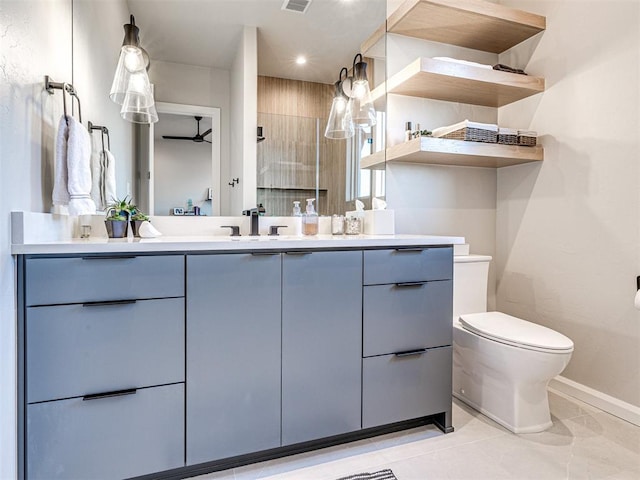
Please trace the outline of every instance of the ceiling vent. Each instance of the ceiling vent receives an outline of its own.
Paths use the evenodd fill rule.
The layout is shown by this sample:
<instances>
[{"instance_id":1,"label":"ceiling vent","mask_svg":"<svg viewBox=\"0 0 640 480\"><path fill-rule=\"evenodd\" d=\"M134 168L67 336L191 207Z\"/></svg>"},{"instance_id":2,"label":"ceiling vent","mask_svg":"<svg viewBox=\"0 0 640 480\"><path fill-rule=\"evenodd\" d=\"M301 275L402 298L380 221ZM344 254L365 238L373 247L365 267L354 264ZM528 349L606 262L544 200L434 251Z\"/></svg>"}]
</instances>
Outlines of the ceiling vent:
<instances>
[{"instance_id":1,"label":"ceiling vent","mask_svg":"<svg viewBox=\"0 0 640 480\"><path fill-rule=\"evenodd\" d=\"M284 0L283 4L281 8L283 10L304 14L307 10L312 0Z\"/></svg>"}]
</instances>

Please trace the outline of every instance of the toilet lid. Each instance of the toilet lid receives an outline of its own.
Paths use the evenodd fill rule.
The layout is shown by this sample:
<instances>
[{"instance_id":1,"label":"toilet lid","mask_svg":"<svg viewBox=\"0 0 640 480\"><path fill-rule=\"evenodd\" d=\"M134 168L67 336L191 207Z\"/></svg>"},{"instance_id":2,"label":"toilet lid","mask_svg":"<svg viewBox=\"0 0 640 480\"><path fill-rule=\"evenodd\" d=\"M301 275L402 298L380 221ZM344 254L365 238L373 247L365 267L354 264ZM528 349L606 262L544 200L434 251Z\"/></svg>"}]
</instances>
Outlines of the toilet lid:
<instances>
[{"instance_id":1,"label":"toilet lid","mask_svg":"<svg viewBox=\"0 0 640 480\"><path fill-rule=\"evenodd\" d=\"M563 353L573 351L573 342L567 337L549 328L536 324L499 312L488 312L471 314L459 316L462 327L472 332L499 342L522 348L553 353Z\"/></svg>"}]
</instances>

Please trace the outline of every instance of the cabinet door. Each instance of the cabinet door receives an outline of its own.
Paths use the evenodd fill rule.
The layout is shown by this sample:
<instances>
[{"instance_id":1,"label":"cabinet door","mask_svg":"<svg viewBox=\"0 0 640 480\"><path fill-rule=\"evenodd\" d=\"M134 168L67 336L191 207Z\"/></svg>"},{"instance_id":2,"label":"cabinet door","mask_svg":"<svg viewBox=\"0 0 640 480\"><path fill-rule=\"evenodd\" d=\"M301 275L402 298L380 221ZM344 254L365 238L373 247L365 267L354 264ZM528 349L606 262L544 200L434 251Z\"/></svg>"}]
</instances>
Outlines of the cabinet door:
<instances>
[{"instance_id":1,"label":"cabinet door","mask_svg":"<svg viewBox=\"0 0 640 480\"><path fill-rule=\"evenodd\" d=\"M78 304L27 308L26 328L27 342L27 399L28 403L73 397L106 391L184 382L184 308L184 298L141 300L130 303Z\"/></svg>"},{"instance_id":2,"label":"cabinet door","mask_svg":"<svg viewBox=\"0 0 640 480\"><path fill-rule=\"evenodd\" d=\"M302 254L287 254L283 255L282 329L282 444L287 445L358 430L361 426L362 255L362 251L339 251Z\"/></svg>"},{"instance_id":3,"label":"cabinet door","mask_svg":"<svg viewBox=\"0 0 640 480\"><path fill-rule=\"evenodd\" d=\"M363 349L365 357L399 352L423 348L428 348L451 345L452 341L452 280L409 284L364 286L363 329Z\"/></svg>"},{"instance_id":4,"label":"cabinet door","mask_svg":"<svg viewBox=\"0 0 640 480\"><path fill-rule=\"evenodd\" d=\"M387 355L365 358L363 362L363 427L368 428L445 412L450 419L452 378L452 347L451 346L429 349L423 352L410 355Z\"/></svg>"},{"instance_id":5,"label":"cabinet door","mask_svg":"<svg viewBox=\"0 0 640 480\"><path fill-rule=\"evenodd\" d=\"M27 457L27 478L48 480L59 479L106 479L127 478L184 466L184 383L134 390L126 394L82 397L32 404L26 407L28 430L26 441Z\"/></svg>"},{"instance_id":6,"label":"cabinet door","mask_svg":"<svg viewBox=\"0 0 640 480\"><path fill-rule=\"evenodd\" d=\"M194 464L276 447L280 445L281 264L280 255L221 254L217 255L192 255L187 257L187 464Z\"/></svg>"}]
</instances>

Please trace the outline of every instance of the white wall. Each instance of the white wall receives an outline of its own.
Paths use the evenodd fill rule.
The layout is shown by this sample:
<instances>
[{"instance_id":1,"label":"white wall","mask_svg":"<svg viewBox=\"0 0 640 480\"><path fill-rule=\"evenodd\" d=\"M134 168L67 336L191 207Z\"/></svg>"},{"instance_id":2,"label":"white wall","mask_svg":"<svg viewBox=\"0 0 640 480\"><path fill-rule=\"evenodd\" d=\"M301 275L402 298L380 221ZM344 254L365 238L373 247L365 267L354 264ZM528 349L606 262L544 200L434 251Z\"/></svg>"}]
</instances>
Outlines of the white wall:
<instances>
[{"instance_id":1,"label":"white wall","mask_svg":"<svg viewBox=\"0 0 640 480\"><path fill-rule=\"evenodd\" d=\"M636 287L636 275L640 274L640 3L636 0L549 1L509 0L500 3L547 16L547 31L502 55L500 62L520 67L547 80L545 93L499 109L500 124L529 127L537 131L545 148L545 160L539 165L530 164L500 169L498 173L497 234L497 301L500 310L553 328L569 336L576 345L571 362L563 374L567 378L631 404L640 406L640 313L632 307Z\"/></svg>"},{"instance_id":2,"label":"white wall","mask_svg":"<svg viewBox=\"0 0 640 480\"><path fill-rule=\"evenodd\" d=\"M3 226L0 230L0 426L0 478L16 478L16 326L14 261L10 254L10 210L45 212L50 210L51 201L54 141L58 122L62 113L62 99L60 90L51 96L44 91L44 75L49 75L57 82L74 82L83 103L83 120L106 121L116 134L117 142L127 142L129 127L116 117L108 97L111 79L112 73L122 39L122 24L129 19L125 1L97 2L91 18L100 18L103 24L99 29L99 42L93 42L91 56L76 44L72 48L72 42L85 41L87 32L76 20L75 32L72 37L72 0L1 0L0 5L2 36L0 47L0 220ZM82 58L82 64L72 65L72 52L75 48ZM113 59L113 66L105 66L106 59ZM117 156L127 159L124 151ZM83 5L76 13L85 12ZM125 166L122 172L130 170ZM126 184L126 176L121 181Z\"/></svg>"},{"instance_id":3,"label":"white wall","mask_svg":"<svg viewBox=\"0 0 640 480\"><path fill-rule=\"evenodd\" d=\"M496 187L496 170L487 168L459 167L392 163L386 165L386 196L389 207L395 210L396 232L401 233L453 235L464 236L469 244L473 253L495 255ZM405 122L411 121L415 130L420 123L420 128L429 130L468 119L481 122L496 123L498 112L493 108L389 94L387 98L387 145L392 146L404 141ZM498 55L392 34L387 34L387 69L389 77L419 57L448 56L488 64L497 64ZM489 287L489 308L494 306L494 274L491 268Z\"/></svg>"},{"instance_id":4,"label":"white wall","mask_svg":"<svg viewBox=\"0 0 640 480\"><path fill-rule=\"evenodd\" d=\"M226 70L152 60L149 74L152 82L155 86L155 100L160 102L220 108L221 123L220 132L221 182L220 188L221 196L221 215L227 214L229 189L228 184L230 177L223 167L229 164L230 152L231 109L230 92L231 72Z\"/></svg>"},{"instance_id":5,"label":"white wall","mask_svg":"<svg viewBox=\"0 0 640 480\"><path fill-rule=\"evenodd\" d=\"M257 27L244 27L240 44L232 66L231 75L231 130L230 134L231 150L231 155L228 163L223 160L221 166L221 174L223 183L226 178L240 178L240 183L231 189L227 211L228 215L239 215L241 211L256 206L257 196L257 165L256 161L257 145Z\"/></svg>"}]
</instances>

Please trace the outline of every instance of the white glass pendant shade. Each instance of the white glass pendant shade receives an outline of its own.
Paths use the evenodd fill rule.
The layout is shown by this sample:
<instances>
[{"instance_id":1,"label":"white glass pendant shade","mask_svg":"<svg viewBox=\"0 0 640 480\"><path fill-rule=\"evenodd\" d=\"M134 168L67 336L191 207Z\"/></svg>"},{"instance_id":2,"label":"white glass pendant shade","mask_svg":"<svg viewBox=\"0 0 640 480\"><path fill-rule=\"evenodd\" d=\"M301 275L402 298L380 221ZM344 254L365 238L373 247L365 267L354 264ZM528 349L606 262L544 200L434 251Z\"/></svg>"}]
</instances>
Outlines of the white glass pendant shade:
<instances>
[{"instance_id":1,"label":"white glass pendant shade","mask_svg":"<svg viewBox=\"0 0 640 480\"><path fill-rule=\"evenodd\" d=\"M363 55L359 54L354 58L353 71L353 77L350 94L353 104L353 121L357 127L369 127L376 124L376 114L371 95L369 83L367 77L366 70L367 64L361 60ZM355 61L360 57L360 62Z\"/></svg>"},{"instance_id":2,"label":"white glass pendant shade","mask_svg":"<svg viewBox=\"0 0 640 480\"><path fill-rule=\"evenodd\" d=\"M351 111L352 105L350 100L344 96L337 96L333 99L329 117L325 131L325 137L332 139L344 139L352 137L355 131Z\"/></svg>"},{"instance_id":3,"label":"white glass pendant shade","mask_svg":"<svg viewBox=\"0 0 640 480\"><path fill-rule=\"evenodd\" d=\"M121 111L122 118L130 122L134 123L147 124L156 123L158 120L158 115L154 104L147 108L143 108L136 110L124 110L124 107Z\"/></svg>"},{"instance_id":4,"label":"white glass pendant shade","mask_svg":"<svg viewBox=\"0 0 640 480\"><path fill-rule=\"evenodd\" d=\"M376 125L376 114L368 84L360 85L359 86L356 81L353 88L354 95L352 98L352 116L354 124L359 127L364 127Z\"/></svg>"},{"instance_id":5,"label":"white glass pendant shade","mask_svg":"<svg viewBox=\"0 0 640 480\"><path fill-rule=\"evenodd\" d=\"M333 99L325 132L325 137L332 139L345 139L354 136L355 128L352 119L352 103L348 96L343 92L343 81L347 78L348 72L346 68L342 68L340 72L339 79L334 85L335 89L334 99Z\"/></svg>"},{"instance_id":6,"label":"white glass pendant shade","mask_svg":"<svg viewBox=\"0 0 640 480\"><path fill-rule=\"evenodd\" d=\"M135 73L131 73L129 81L121 111L121 116L126 120L138 123L150 123L139 119L147 117L151 114L151 107L155 113L153 93L146 70L143 69Z\"/></svg>"},{"instance_id":7,"label":"white glass pendant shade","mask_svg":"<svg viewBox=\"0 0 640 480\"><path fill-rule=\"evenodd\" d=\"M130 83L130 78L133 73L138 73L146 68L146 63L141 49L137 47L128 45L124 45L121 49L119 59L110 93L110 99L121 106L124 102L128 87Z\"/></svg>"}]
</instances>

